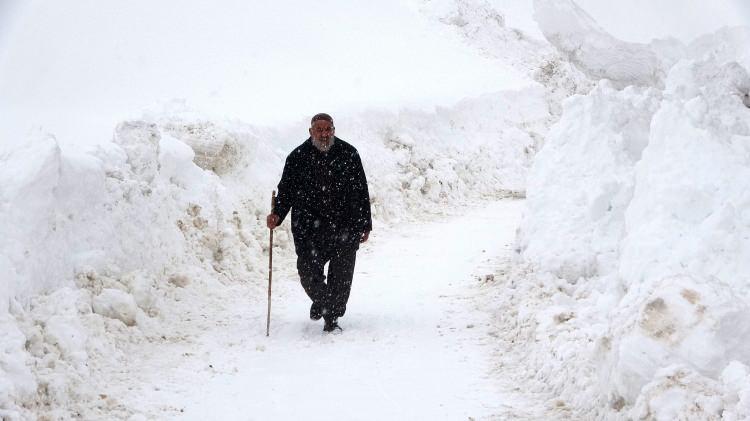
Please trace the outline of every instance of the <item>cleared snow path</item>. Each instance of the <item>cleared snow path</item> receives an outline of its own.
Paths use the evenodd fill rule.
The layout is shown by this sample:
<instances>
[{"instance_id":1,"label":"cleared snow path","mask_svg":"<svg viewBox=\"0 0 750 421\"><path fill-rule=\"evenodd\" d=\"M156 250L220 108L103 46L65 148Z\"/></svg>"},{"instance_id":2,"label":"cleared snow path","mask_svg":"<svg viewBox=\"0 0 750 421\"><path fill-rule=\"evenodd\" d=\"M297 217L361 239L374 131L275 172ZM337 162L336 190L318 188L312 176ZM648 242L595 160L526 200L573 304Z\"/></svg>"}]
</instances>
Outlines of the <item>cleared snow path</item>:
<instances>
[{"instance_id":1,"label":"cleared snow path","mask_svg":"<svg viewBox=\"0 0 750 421\"><path fill-rule=\"evenodd\" d=\"M506 412L519 399L506 393L500 373L492 371L492 353L500 351L495 338L489 335L491 323L482 303L479 278L493 272L493 263L508 257L523 202L506 200L475 208L460 216L442 217L433 222L405 225L385 231L380 227L360 251L347 315L341 319L342 334L323 334L322 323L308 320L309 302L297 280L292 255L275 256L274 290L270 339L265 337L265 303L257 299L251 304L243 293L237 293L220 308L203 308L201 314L214 326L188 344L174 345L180 349L140 357L150 359L151 374L141 373L139 381L149 383L132 387L126 406L140 407L146 415L161 418L243 420L322 420L445 419L450 420L483 419Z\"/></svg>"}]
</instances>

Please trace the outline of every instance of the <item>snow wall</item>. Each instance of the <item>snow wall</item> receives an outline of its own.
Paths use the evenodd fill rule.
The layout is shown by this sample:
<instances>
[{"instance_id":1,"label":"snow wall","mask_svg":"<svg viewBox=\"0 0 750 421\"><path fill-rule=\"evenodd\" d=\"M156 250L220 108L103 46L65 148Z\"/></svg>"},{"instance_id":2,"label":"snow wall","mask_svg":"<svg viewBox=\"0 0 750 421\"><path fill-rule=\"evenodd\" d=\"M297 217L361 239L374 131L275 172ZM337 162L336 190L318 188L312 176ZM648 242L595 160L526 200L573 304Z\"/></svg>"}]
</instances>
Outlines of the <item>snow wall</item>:
<instances>
[{"instance_id":1,"label":"snow wall","mask_svg":"<svg viewBox=\"0 0 750 421\"><path fill-rule=\"evenodd\" d=\"M174 340L170 320L189 315L229 286L241 283L256 289L259 303L265 295L267 232L265 225L272 190L279 179L286 155L307 137L307 122L280 129L261 128L237 122L209 122L175 102L162 112L118 124L111 142L103 141L95 150L84 153L69 153L50 135L35 136L25 147L0 157L0 283L0 418L14 420L46 416L53 419L81 416L89 419L115 415L126 418L133 412L97 395L109 380L98 377L98 368L114 364L133 344ZM525 177L536 148L548 129L549 111L541 87L501 93L464 101L451 108L438 109L434 113L373 111L365 115L337 116L338 135L358 147L368 176L376 231L381 224L405 221L468 201L523 193ZM292 248L287 223L275 235L279 247Z\"/></svg>"},{"instance_id":2,"label":"snow wall","mask_svg":"<svg viewBox=\"0 0 750 421\"><path fill-rule=\"evenodd\" d=\"M750 158L750 27L724 29L683 46L673 39L645 44L624 43L609 36L572 1L536 0L535 15L547 39L586 75L600 81L590 93L565 100L561 120L553 126L529 173L527 204L518 238L518 249L541 283L518 286L527 300L519 315L520 330L531 367L523 375L536 379L538 392L550 394L551 409L579 419L745 419L750 417Z\"/></svg>"}]
</instances>

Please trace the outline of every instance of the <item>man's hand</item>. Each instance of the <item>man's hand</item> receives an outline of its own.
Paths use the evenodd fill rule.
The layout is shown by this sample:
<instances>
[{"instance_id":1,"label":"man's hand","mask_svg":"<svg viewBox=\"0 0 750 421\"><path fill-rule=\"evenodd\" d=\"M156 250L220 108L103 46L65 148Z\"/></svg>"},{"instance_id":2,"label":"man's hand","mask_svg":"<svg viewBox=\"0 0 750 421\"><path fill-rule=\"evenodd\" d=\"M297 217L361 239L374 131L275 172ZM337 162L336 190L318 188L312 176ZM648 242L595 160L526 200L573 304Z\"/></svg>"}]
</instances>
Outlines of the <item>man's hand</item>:
<instances>
[{"instance_id":1,"label":"man's hand","mask_svg":"<svg viewBox=\"0 0 750 421\"><path fill-rule=\"evenodd\" d=\"M362 233L362 236L360 240L360 243L364 243L368 240L370 232L368 231Z\"/></svg>"},{"instance_id":2,"label":"man's hand","mask_svg":"<svg viewBox=\"0 0 750 421\"><path fill-rule=\"evenodd\" d=\"M267 226L269 229L273 229L279 225L279 222L280 218L278 215L274 214L269 214L266 219Z\"/></svg>"}]
</instances>

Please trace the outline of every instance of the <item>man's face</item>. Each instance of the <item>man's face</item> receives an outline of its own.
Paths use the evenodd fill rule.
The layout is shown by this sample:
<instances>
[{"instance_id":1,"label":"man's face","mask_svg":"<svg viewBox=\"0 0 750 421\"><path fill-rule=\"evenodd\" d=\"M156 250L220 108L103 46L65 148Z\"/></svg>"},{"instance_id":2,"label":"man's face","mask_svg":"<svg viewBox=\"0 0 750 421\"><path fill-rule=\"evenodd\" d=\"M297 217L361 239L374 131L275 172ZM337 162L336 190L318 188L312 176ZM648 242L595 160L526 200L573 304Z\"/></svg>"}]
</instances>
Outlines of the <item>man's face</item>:
<instances>
[{"instance_id":1,"label":"man's face","mask_svg":"<svg viewBox=\"0 0 750 421\"><path fill-rule=\"evenodd\" d=\"M329 146L334 136L335 129L332 123L328 121L324 120L318 120L314 122L309 130L310 135L312 139L320 143L325 146Z\"/></svg>"}]
</instances>

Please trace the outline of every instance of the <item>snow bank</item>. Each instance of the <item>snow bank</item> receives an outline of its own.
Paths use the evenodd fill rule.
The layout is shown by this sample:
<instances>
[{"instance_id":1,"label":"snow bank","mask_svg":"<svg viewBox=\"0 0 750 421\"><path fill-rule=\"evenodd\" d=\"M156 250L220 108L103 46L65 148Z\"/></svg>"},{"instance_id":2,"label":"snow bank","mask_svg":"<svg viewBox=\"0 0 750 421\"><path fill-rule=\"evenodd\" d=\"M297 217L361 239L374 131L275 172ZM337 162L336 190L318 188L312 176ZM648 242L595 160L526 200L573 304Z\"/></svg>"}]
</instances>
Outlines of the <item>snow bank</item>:
<instances>
[{"instance_id":1,"label":"snow bank","mask_svg":"<svg viewBox=\"0 0 750 421\"><path fill-rule=\"evenodd\" d=\"M0 324L3 334L0 344L0 405L2 417L17 419L41 416L64 418L78 414L90 418L134 415L139 411L119 404L107 374L141 343L175 340L184 318L230 292L229 285L244 284L261 300L267 265L263 257L267 230L264 226L270 192L278 181L286 154L306 137L306 123L280 129L259 128L239 122L210 122L174 102L163 111L147 113L142 120L124 121L115 128L113 140L86 154L69 154L51 135L34 139L24 148L0 157L0 174L5 182L0 191L0 270L2 274ZM373 111L365 115L337 116L338 134L359 148L368 175L376 224L410 220L426 212L437 213L443 206L524 191L526 173L538 143L546 132L549 113L540 88L466 100L449 109L440 108L433 113L404 111L399 113ZM276 236L279 247L291 247L288 224Z\"/></svg>"},{"instance_id":2,"label":"snow bank","mask_svg":"<svg viewBox=\"0 0 750 421\"><path fill-rule=\"evenodd\" d=\"M636 168L636 189L626 212L626 235L621 244L620 279L630 287L614 316L640 314L638 328L626 323L613 330L614 337L622 339L613 343L615 390L633 399L635 391L652 380L655 371L667 363L681 364L715 380L732 360L750 365L750 305L747 286L750 275L750 214L746 212L750 203L750 191L744 182L750 175L750 111L741 100L750 90L750 79L746 70L735 63L721 64L708 60L700 62L681 62L673 68L667 80L665 99L653 119L648 147ZM639 357L641 367L633 374L628 358L643 344L633 343L632 338L641 335L654 342L652 351ZM636 380L628 387L617 383L622 376Z\"/></svg>"},{"instance_id":3,"label":"snow bank","mask_svg":"<svg viewBox=\"0 0 750 421\"><path fill-rule=\"evenodd\" d=\"M85 386L90 373L89 360L115 358L103 351L98 343L133 336L126 328L117 336L108 331L112 322L121 323L123 328L145 325L141 335L160 311L159 296L172 287L166 280L178 273L194 278L205 278L206 288L211 278L248 279L255 274L243 259L259 259L262 251L257 243L241 240L252 236L240 229L241 218L233 224L232 211L242 209L237 196L226 191L217 175L194 165L192 149L147 121L133 121L118 125L113 143L104 144L94 153L78 156L64 153L52 136L33 140L28 146L3 158L3 180L7 180L0 195L2 206L2 253L8 289L0 310L11 339L3 341L2 377L13 380L2 385L0 406L6 408L11 419L50 407L50 416L60 416L60 408L78 412L94 394Z\"/></svg>"},{"instance_id":4,"label":"snow bank","mask_svg":"<svg viewBox=\"0 0 750 421\"><path fill-rule=\"evenodd\" d=\"M518 317L527 324L517 331L534 336L532 365L536 364L540 391L553 391L562 403L559 407L583 417L622 419L743 419L749 416L747 401L750 328L750 261L750 190L745 180L750 179L750 86L746 50L748 29L727 29L702 37L671 58L644 53L646 74L594 63L587 57L608 58L595 48L608 44L622 58L637 51L616 47L573 3L536 1L537 13L543 30L559 48L578 51L572 59L591 75L606 78L589 95L572 97L565 103L562 118L552 129L529 174L527 207L519 234L519 250L536 272L540 283L523 287L532 300ZM677 61L660 80L653 64ZM553 363L544 362L544 356L567 354ZM615 88L627 84L642 85L619 90Z\"/></svg>"},{"instance_id":5,"label":"snow bank","mask_svg":"<svg viewBox=\"0 0 750 421\"><path fill-rule=\"evenodd\" d=\"M613 37L597 25L595 21L572 0L534 0L535 17L546 39L558 49L567 59L594 80L606 78L614 82L617 86L640 85L651 86L659 83L669 62L662 63L661 57L668 60L669 56L658 56L649 45L621 41ZM681 44L675 40L669 41L661 40L661 48L665 48L667 43L677 49Z\"/></svg>"},{"instance_id":6,"label":"snow bank","mask_svg":"<svg viewBox=\"0 0 750 421\"><path fill-rule=\"evenodd\" d=\"M750 255L747 238L750 220L746 211L750 202L750 192L745 182L750 174L750 110L742 102L750 90L750 79L745 69L735 63L719 64L712 61L683 62L672 68L665 93L665 99L652 121L648 147L636 168L636 192L626 214L627 234L622 247L622 259L629 263L619 273L627 283L662 277L681 272L730 279L750 273L750 261L741 257ZM664 242L673 245L669 253L662 252Z\"/></svg>"},{"instance_id":7,"label":"snow bank","mask_svg":"<svg viewBox=\"0 0 750 421\"><path fill-rule=\"evenodd\" d=\"M574 281L583 276L592 276L612 270L617 260L619 242L624 233L624 209L632 199L634 183L634 167L646 146L651 118L659 104L661 94L653 89L629 88L618 92L609 82L603 81L589 95L572 97L565 104L565 113L548 135L547 144L538 154L532 168L528 185L527 207L529 211L524 216L519 242L527 259L537 262L541 267L550 268L559 276Z\"/></svg>"},{"instance_id":8,"label":"snow bank","mask_svg":"<svg viewBox=\"0 0 750 421\"><path fill-rule=\"evenodd\" d=\"M491 95L461 102L451 109L439 108L434 114L421 112L375 113L352 119L347 132L357 133L356 138L376 140L356 144L364 158L364 165L368 175L374 215L387 221L438 210L441 204L456 203L465 199L497 196L498 188L506 192L524 194L527 172L540 141L546 132L549 116L542 89L530 88L522 91Z\"/></svg>"},{"instance_id":9,"label":"snow bank","mask_svg":"<svg viewBox=\"0 0 750 421\"><path fill-rule=\"evenodd\" d=\"M487 56L500 59L526 74L534 70L545 55L553 52L553 48L548 44L532 37L520 30L509 25L506 21L505 11L498 10L484 0L415 0L417 7L423 15L432 20L439 22L448 28L459 33L466 42Z\"/></svg>"},{"instance_id":10,"label":"snow bank","mask_svg":"<svg viewBox=\"0 0 750 421\"><path fill-rule=\"evenodd\" d=\"M594 86L591 80L573 65L566 54L561 54L549 43L535 39L517 28L511 26L512 22L506 22L505 14L508 10L499 11L485 0L415 0L417 6L423 15L458 33L467 44L489 57L503 61L545 88L546 92L545 96L553 121L558 120L562 110L561 103L564 99L574 94L585 94Z\"/></svg>"}]
</instances>

